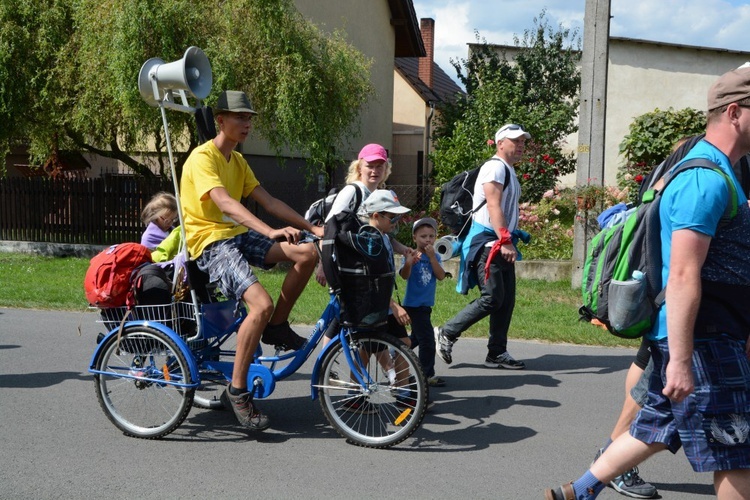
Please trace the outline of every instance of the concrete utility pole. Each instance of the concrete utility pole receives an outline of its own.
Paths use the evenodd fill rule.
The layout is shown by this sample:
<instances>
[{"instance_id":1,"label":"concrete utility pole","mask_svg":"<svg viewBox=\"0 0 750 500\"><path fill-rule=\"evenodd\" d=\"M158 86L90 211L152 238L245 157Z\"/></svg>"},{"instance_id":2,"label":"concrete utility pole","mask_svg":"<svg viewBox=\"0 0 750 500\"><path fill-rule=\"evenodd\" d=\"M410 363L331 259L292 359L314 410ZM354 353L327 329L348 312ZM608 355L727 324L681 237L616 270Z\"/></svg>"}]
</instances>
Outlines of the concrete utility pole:
<instances>
[{"instance_id":1,"label":"concrete utility pole","mask_svg":"<svg viewBox=\"0 0 750 500\"><path fill-rule=\"evenodd\" d=\"M581 68L581 87L579 121L577 168L576 184L580 186L588 184L604 185L604 158L607 80L608 62L608 47L610 19L610 0L586 0L584 23L584 35ZM582 280L582 268L585 258L587 245L593 234L584 221L577 217L574 226L574 237L572 287L580 287Z\"/></svg>"}]
</instances>

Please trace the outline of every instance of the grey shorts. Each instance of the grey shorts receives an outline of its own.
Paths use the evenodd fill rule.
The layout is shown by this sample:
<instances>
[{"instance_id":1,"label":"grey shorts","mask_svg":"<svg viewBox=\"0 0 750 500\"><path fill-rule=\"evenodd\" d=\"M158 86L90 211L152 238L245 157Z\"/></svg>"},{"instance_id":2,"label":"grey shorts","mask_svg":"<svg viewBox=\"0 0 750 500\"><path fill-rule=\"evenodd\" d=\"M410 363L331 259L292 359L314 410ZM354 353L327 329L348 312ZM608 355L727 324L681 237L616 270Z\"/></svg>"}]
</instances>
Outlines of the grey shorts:
<instances>
[{"instance_id":1,"label":"grey shorts","mask_svg":"<svg viewBox=\"0 0 750 500\"><path fill-rule=\"evenodd\" d=\"M275 264L266 264L265 259L269 250L276 242L257 232L251 230L231 238L215 242L209 245L197 259L196 263L201 271L208 273L211 283L217 283L220 290L228 298L240 301L246 290L259 280L253 272L251 266L263 269L271 269Z\"/></svg>"},{"instance_id":2,"label":"grey shorts","mask_svg":"<svg viewBox=\"0 0 750 500\"><path fill-rule=\"evenodd\" d=\"M633 387L630 392L631 396L640 407L644 406L648 399L648 390L649 380L653 371L653 359L650 358L646 366L644 371L638 381Z\"/></svg>"}]
</instances>

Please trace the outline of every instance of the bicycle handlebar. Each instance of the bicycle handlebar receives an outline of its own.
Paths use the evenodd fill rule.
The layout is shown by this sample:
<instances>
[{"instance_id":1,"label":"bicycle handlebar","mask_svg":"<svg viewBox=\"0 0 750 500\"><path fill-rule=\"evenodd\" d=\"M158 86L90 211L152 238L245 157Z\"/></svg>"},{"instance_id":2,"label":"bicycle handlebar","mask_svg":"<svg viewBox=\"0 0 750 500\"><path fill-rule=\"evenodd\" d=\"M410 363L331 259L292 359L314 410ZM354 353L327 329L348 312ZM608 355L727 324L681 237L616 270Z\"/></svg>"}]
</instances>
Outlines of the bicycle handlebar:
<instances>
[{"instance_id":1,"label":"bicycle handlebar","mask_svg":"<svg viewBox=\"0 0 750 500\"><path fill-rule=\"evenodd\" d=\"M322 239L313 233L309 231L305 230L301 230L301 237L297 244L311 243L319 241Z\"/></svg>"}]
</instances>

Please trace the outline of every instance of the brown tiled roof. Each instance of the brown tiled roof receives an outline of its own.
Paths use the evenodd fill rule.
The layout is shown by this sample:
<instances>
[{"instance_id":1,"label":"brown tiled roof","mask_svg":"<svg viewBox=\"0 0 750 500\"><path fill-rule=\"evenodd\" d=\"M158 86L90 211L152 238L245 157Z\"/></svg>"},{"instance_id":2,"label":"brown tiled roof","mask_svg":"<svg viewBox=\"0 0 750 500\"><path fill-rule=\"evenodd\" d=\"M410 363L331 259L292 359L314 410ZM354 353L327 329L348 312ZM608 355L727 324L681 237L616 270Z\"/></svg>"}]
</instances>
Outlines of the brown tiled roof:
<instances>
[{"instance_id":1,"label":"brown tiled roof","mask_svg":"<svg viewBox=\"0 0 750 500\"><path fill-rule=\"evenodd\" d=\"M457 94L466 94L437 64L433 62L433 86L431 90L419 77L419 58L415 57L398 57L395 61L396 68L400 73L410 84L419 95L427 102L433 101L438 105L445 102L454 102Z\"/></svg>"}]
</instances>

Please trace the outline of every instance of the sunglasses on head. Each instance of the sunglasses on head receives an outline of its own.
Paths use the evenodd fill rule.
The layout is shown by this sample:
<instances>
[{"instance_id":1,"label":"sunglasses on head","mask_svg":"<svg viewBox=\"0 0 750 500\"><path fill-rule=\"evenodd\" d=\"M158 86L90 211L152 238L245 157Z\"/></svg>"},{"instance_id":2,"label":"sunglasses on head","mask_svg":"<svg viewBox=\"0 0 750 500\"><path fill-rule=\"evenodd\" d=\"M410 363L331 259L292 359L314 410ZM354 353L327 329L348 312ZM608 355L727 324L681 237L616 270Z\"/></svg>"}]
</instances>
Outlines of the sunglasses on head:
<instances>
[{"instance_id":1,"label":"sunglasses on head","mask_svg":"<svg viewBox=\"0 0 750 500\"><path fill-rule=\"evenodd\" d=\"M501 128L500 131L501 132L508 130L522 130L522 128L520 125L512 124L511 125L507 125Z\"/></svg>"}]
</instances>

